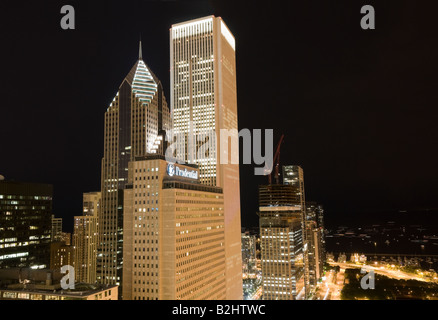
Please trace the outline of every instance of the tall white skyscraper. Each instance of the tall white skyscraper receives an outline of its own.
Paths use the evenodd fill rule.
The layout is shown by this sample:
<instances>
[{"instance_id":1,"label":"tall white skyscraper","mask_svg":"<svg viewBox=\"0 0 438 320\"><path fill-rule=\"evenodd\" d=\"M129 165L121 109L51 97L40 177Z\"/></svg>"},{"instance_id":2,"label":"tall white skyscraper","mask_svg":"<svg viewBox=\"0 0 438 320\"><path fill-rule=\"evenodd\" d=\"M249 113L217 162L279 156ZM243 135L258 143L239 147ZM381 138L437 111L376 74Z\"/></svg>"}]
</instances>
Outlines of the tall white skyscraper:
<instances>
[{"instance_id":1,"label":"tall white skyscraper","mask_svg":"<svg viewBox=\"0 0 438 320\"><path fill-rule=\"evenodd\" d=\"M238 130L237 111L235 48L235 40L228 28L220 17L210 16L172 25L170 32L171 99L171 109L174 133L177 138L176 149L176 156L182 161L199 165L200 181L208 185L222 187L224 194L225 222L225 240L227 299L242 299L242 276L240 205L239 174L239 168L238 163L231 163L231 159L238 159L238 147L231 148L231 143L225 150L219 141L221 129L232 130L235 138ZM225 156L229 161L220 161L220 155Z\"/></svg>"}]
</instances>

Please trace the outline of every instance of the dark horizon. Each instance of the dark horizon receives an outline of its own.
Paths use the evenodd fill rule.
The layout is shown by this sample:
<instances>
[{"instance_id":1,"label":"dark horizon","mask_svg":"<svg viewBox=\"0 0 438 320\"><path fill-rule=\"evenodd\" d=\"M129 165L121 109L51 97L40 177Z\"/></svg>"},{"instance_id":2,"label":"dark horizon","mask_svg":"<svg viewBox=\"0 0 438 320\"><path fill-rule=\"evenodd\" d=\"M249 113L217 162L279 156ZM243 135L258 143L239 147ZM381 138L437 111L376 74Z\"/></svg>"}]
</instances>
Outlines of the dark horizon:
<instances>
[{"instance_id":1,"label":"dark horizon","mask_svg":"<svg viewBox=\"0 0 438 320\"><path fill-rule=\"evenodd\" d=\"M3 77L3 105L0 112L2 144L0 174L11 180L54 184L54 215L63 218L64 229L71 231L74 216L82 213L82 193L100 190L101 159L103 154L104 114L123 79L138 59L138 42L141 34L144 61L163 83L166 98L169 103L169 29L172 24L208 15L221 16L236 38L236 53L239 129L274 129L274 146L282 133L286 138L281 150L280 165L300 165L304 171L306 199L324 205L326 220L336 224L348 216L361 222L369 213L437 207L438 174L436 141L437 97L438 48L434 15L438 8L438 3L416 3L412 1L344 1L334 4L323 2L304 3L224 1L71 1L76 13L76 30L62 30L59 24L61 3L27 1L7 4L1 14ZM267 177L253 176L254 165L240 165L242 226L257 226L257 186L267 183ZM366 4L373 5L376 11L376 30L360 29L360 7Z\"/></svg>"}]
</instances>

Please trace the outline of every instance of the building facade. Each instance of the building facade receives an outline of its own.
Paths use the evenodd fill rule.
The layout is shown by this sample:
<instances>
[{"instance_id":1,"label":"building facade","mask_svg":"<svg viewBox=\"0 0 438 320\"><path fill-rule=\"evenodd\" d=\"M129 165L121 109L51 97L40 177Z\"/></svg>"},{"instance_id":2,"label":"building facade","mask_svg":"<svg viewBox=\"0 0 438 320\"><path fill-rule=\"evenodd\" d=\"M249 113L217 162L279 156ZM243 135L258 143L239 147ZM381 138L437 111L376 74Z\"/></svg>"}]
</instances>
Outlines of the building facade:
<instances>
[{"instance_id":1,"label":"building facade","mask_svg":"<svg viewBox=\"0 0 438 320\"><path fill-rule=\"evenodd\" d=\"M151 156L131 162L129 169L129 184L125 190L124 243L123 255L124 261L122 290L124 300L222 300L226 298L225 268L225 226L223 196L221 188L199 184L199 169L195 166L168 163L162 156Z\"/></svg>"},{"instance_id":2,"label":"building facade","mask_svg":"<svg viewBox=\"0 0 438 320\"><path fill-rule=\"evenodd\" d=\"M74 216L74 231L73 236L75 277L78 281L92 284L96 282L97 264L98 229L97 216Z\"/></svg>"},{"instance_id":3,"label":"building facade","mask_svg":"<svg viewBox=\"0 0 438 320\"><path fill-rule=\"evenodd\" d=\"M297 187L290 185L271 184L259 187L259 220L261 243L261 260L263 291L263 300L292 300L304 298L305 291L304 272L305 274L304 258L303 237L301 217L301 207L299 204L300 198Z\"/></svg>"},{"instance_id":4,"label":"building facade","mask_svg":"<svg viewBox=\"0 0 438 320\"><path fill-rule=\"evenodd\" d=\"M60 236L59 237L59 241L65 243L67 245L71 245L72 243L72 234L67 232L61 232Z\"/></svg>"},{"instance_id":5,"label":"building facade","mask_svg":"<svg viewBox=\"0 0 438 320\"><path fill-rule=\"evenodd\" d=\"M62 234L62 218L56 218L53 214L52 216L52 232L51 236L52 242L63 241L61 240Z\"/></svg>"},{"instance_id":6,"label":"building facade","mask_svg":"<svg viewBox=\"0 0 438 320\"><path fill-rule=\"evenodd\" d=\"M97 272L97 260L98 238L98 217L100 208L101 192L83 193L83 216L74 216L74 225L73 242L75 254L75 276L77 281L87 283L94 284L97 280L96 276Z\"/></svg>"},{"instance_id":7,"label":"building facade","mask_svg":"<svg viewBox=\"0 0 438 320\"><path fill-rule=\"evenodd\" d=\"M287 165L282 167L283 179L283 185L290 185L294 186L297 201L296 203L299 207L301 219L302 236L303 246L304 272L305 294L306 298L310 292L310 267L311 269L309 258L309 243L308 245L310 234L306 230L306 207L304 181L304 174L303 170L300 166L294 165Z\"/></svg>"},{"instance_id":8,"label":"building facade","mask_svg":"<svg viewBox=\"0 0 438 320\"><path fill-rule=\"evenodd\" d=\"M128 180L128 164L136 157L155 153L161 141L159 136L162 130L167 130L171 127L169 111L161 83L142 59L141 42L140 44L139 58L121 84L117 93L105 114L104 155L102 160L101 191L101 203L98 217L99 225L99 242L97 272L97 280L104 284L121 284L123 261L123 201L124 189Z\"/></svg>"},{"instance_id":9,"label":"building facade","mask_svg":"<svg viewBox=\"0 0 438 320\"><path fill-rule=\"evenodd\" d=\"M200 181L204 184L223 188L225 207L225 229L226 269L227 299L241 300L243 296L242 289L242 275L241 240L239 172L238 158L239 154L237 143L228 145L228 134L235 143L238 138L238 132L235 45L234 37L220 17L209 16L172 25L170 32L171 102L171 109L173 121L173 132L172 139L176 139L173 156L184 163L195 164L199 166ZM221 138L221 133L226 133L227 138Z\"/></svg>"},{"instance_id":10,"label":"building facade","mask_svg":"<svg viewBox=\"0 0 438 320\"><path fill-rule=\"evenodd\" d=\"M60 270L64 266L69 265L75 267L74 260L74 248L71 244L67 245L65 242L59 241L55 242L52 242L50 248L50 269L55 270Z\"/></svg>"},{"instance_id":11,"label":"building facade","mask_svg":"<svg viewBox=\"0 0 438 320\"><path fill-rule=\"evenodd\" d=\"M93 216L97 217L99 214L100 207L101 203L101 192L91 192L87 193L83 193L83 216Z\"/></svg>"},{"instance_id":12,"label":"building facade","mask_svg":"<svg viewBox=\"0 0 438 320\"><path fill-rule=\"evenodd\" d=\"M48 268L50 264L50 248L52 229L52 208L53 186L45 184L25 183L2 180L0 182L0 269L18 267Z\"/></svg>"},{"instance_id":13,"label":"building facade","mask_svg":"<svg viewBox=\"0 0 438 320\"><path fill-rule=\"evenodd\" d=\"M309 282L311 289L315 287L318 281L323 275L323 268L325 260L325 239L324 237L325 231L323 223L323 213L324 211L322 206L314 202L306 202L306 230L308 242L309 260Z\"/></svg>"}]
</instances>

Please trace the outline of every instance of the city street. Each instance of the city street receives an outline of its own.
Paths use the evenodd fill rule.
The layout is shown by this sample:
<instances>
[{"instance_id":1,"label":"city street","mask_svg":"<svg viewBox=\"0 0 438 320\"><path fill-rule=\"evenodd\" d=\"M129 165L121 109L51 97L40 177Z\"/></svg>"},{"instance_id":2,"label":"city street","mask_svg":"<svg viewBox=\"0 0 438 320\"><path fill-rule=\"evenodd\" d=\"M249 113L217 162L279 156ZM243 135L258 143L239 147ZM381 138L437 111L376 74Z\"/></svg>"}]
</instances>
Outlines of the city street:
<instances>
[{"instance_id":1,"label":"city street","mask_svg":"<svg viewBox=\"0 0 438 320\"><path fill-rule=\"evenodd\" d=\"M327 272L326 277L324 281L318 285L317 299L322 300L340 300L340 293L343 287L344 278L344 274L343 270L336 273L333 269L332 271Z\"/></svg>"},{"instance_id":2,"label":"city street","mask_svg":"<svg viewBox=\"0 0 438 320\"><path fill-rule=\"evenodd\" d=\"M375 273L383 275L393 279L402 280L414 280L426 282L430 282L425 279L414 274L408 273L398 270L392 270L387 268L383 266L375 267L377 266L364 265L360 265L353 263L348 263L330 262L329 264L333 266L338 266L342 269L351 268L360 268L364 267L369 270L373 270Z\"/></svg>"}]
</instances>

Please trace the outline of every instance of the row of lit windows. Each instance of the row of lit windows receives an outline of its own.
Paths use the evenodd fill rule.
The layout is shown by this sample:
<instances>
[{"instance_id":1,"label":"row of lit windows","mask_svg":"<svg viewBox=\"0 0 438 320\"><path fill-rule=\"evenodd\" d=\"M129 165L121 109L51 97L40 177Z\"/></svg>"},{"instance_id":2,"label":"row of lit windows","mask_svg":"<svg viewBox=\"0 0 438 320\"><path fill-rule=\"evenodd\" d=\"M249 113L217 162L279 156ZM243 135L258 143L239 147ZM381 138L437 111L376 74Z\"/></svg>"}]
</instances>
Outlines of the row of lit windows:
<instances>
[{"instance_id":1,"label":"row of lit windows","mask_svg":"<svg viewBox=\"0 0 438 320\"><path fill-rule=\"evenodd\" d=\"M177 235L176 243L180 242L183 243L200 239L208 237L212 237L218 235L223 235L224 233L224 231L216 231L218 232L213 232L197 234L188 236L184 235Z\"/></svg>"},{"instance_id":2,"label":"row of lit windows","mask_svg":"<svg viewBox=\"0 0 438 320\"><path fill-rule=\"evenodd\" d=\"M214 242L219 242L223 243L224 242L224 238L222 237L217 237L219 238L214 238L202 241L185 243L183 245L179 246L176 247L176 251L178 251L187 250L191 248L208 244Z\"/></svg>"},{"instance_id":3,"label":"row of lit windows","mask_svg":"<svg viewBox=\"0 0 438 320\"><path fill-rule=\"evenodd\" d=\"M224 209L221 207L217 208L213 207L177 207L176 206L175 211L213 211L218 210L216 211L221 211Z\"/></svg>"},{"instance_id":4,"label":"row of lit windows","mask_svg":"<svg viewBox=\"0 0 438 320\"><path fill-rule=\"evenodd\" d=\"M30 196L12 195L0 195L0 199L7 199L12 200L10 199L28 200L52 200L52 197L48 196Z\"/></svg>"},{"instance_id":5,"label":"row of lit windows","mask_svg":"<svg viewBox=\"0 0 438 320\"><path fill-rule=\"evenodd\" d=\"M200 248L182 253L178 254L176 254L176 258L177 260L182 259L187 257L197 255L195 254L207 252L216 248L221 247L224 245L221 243L217 243L206 247ZM198 257L191 259L191 260L195 261L200 259L200 257L204 257L205 255Z\"/></svg>"},{"instance_id":6,"label":"row of lit windows","mask_svg":"<svg viewBox=\"0 0 438 320\"><path fill-rule=\"evenodd\" d=\"M223 224L224 223L223 219L219 220L209 220L193 221L187 220L189 221L180 222L176 223L176 227L184 227L197 225L208 224L220 224L215 226L213 226L215 225L206 227L208 229L206 230L216 229L220 227L222 227L221 223ZM178 232L177 230L177 234L181 234Z\"/></svg>"},{"instance_id":7,"label":"row of lit windows","mask_svg":"<svg viewBox=\"0 0 438 320\"><path fill-rule=\"evenodd\" d=\"M189 214L189 213L175 216L176 220L194 219L198 218L215 217L220 217L224 215L222 212L218 212L216 213L211 213L193 214Z\"/></svg>"},{"instance_id":8,"label":"row of lit windows","mask_svg":"<svg viewBox=\"0 0 438 320\"><path fill-rule=\"evenodd\" d=\"M196 197L205 198L210 198L223 199L223 196L214 195L201 193L197 193L181 192L176 192L176 196Z\"/></svg>"},{"instance_id":9,"label":"row of lit windows","mask_svg":"<svg viewBox=\"0 0 438 320\"><path fill-rule=\"evenodd\" d=\"M193 204L202 204L219 205L223 205L223 202L206 201L192 200L176 200L176 203Z\"/></svg>"},{"instance_id":10,"label":"row of lit windows","mask_svg":"<svg viewBox=\"0 0 438 320\"><path fill-rule=\"evenodd\" d=\"M28 204L26 205L16 206L18 205L10 205L0 204L2 210L28 210L32 212L28 212L34 214L37 213L45 214L47 212L44 212L50 209L50 207L48 206L32 206ZM6 212L6 215L10 215L11 213ZM26 214L27 212L21 212L22 214Z\"/></svg>"},{"instance_id":11,"label":"row of lit windows","mask_svg":"<svg viewBox=\"0 0 438 320\"><path fill-rule=\"evenodd\" d=\"M143 185L135 183L134 185L134 189L140 189L145 188L143 189L150 188L155 188L159 187L155 184L151 185Z\"/></svg>"}]
</instances>

